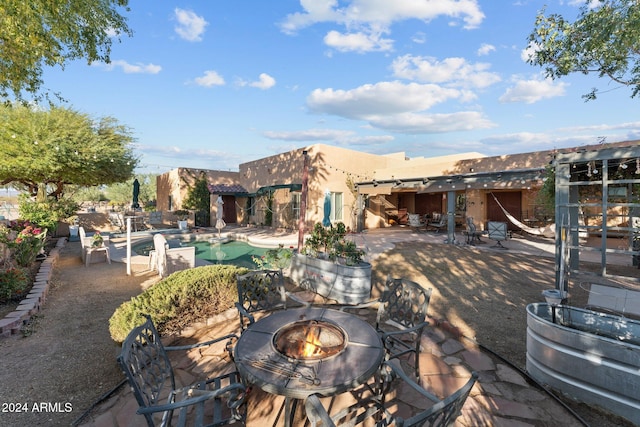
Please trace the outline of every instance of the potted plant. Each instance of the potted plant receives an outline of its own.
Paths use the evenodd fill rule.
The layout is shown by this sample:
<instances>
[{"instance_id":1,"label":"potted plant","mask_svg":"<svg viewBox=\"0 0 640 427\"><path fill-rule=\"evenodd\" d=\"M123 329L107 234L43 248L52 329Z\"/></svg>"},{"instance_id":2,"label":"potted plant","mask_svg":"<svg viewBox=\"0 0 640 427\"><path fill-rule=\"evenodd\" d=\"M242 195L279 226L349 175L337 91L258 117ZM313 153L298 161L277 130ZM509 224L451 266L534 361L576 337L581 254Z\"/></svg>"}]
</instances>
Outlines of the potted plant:
<instances>
[{"instance_id":1,"label":"potted plant","mask_svg":"<svg viewBox=\"0 0 640 427\"><path fill-rule=\"evenodd\" d=\"M64 221L68 224L70 241L75 241L78 239L79 229L79 220L77 215L71 215L73 216L69 217Z\"/></svg>"},{"instance_id":2,"label":"potted plant","mask_svg":"<svg viewBox=\"0 0 640 427\"><path fill-rule=\"evenodd\" d=\"M343 223L339 222L326 228L320 224L315 224L311 234L306 240L301 253L294 254L291 264L290 276L293 281L329 299L333 299L342 304L357 304L369 300L371 291L371 264L363 260L365 252L361 249L351 240L347 239L347 230Z\"/></svg>"},{"instance_id":3,"label":"potted plant","mask_svg":"<svg viewBox=\"0 0 640 427\"><path fill-rule=\"evenodd\" d=\"M175 210L174 213L178 220L178 228L181 230L187 230L188 226L187 220L189 215L189 211L187 210Z\"/></svg>"}]
</instances>

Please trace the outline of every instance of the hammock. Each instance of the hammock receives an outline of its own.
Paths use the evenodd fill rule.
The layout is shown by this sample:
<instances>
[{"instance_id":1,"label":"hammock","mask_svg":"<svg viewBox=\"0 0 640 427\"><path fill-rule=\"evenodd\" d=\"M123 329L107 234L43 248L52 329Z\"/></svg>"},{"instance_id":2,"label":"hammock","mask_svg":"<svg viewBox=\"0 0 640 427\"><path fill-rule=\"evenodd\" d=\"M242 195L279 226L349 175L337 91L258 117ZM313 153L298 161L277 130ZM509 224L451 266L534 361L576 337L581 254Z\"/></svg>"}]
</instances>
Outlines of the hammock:
<instances>
[{"instance_id":1,"label":"hammock","mask_svg":"<svg viewBox=\"0 0 640 427\"><path fill-rule=\"evenodd\" d=\"M530 234L538 236L551 237L555 236L555 224L550 224L544 227L530 227L523 223L519 221L508 212L501 204L493 193L490 193L493 197L498 205L502 210L506 216L509 221L522 230Z\"/></svg>"}]
</instances>

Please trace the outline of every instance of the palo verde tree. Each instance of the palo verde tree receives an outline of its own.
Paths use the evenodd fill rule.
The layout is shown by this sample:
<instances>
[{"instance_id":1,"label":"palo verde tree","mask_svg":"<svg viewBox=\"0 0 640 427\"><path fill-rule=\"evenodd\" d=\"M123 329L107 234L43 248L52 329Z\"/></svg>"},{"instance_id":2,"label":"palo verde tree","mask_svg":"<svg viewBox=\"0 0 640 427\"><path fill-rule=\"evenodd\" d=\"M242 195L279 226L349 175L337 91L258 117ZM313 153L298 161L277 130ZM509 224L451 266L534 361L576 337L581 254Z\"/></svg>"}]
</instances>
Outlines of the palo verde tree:
<instances>
[{"instance_id":1,"label":"palo verde tree","mask_svg":"<svg viewBox=\"0 0 640 427\"><path fill-rule=\"evenodd\" d=\"M39 195L42 201L47 195L57 199L64 193L64 185L89 186L122 182L130 178L138 161L134 155L131 145L134 140L128 128L110 117L94 120L86 115L70 109L53 106L47 110L18 105L12 106L0 105L0 185L9 184L27 189L32 196Z\"/></svg>"},{"instance_id":2,"label":"palo verde tree","mask_svg":"<svg viewBox=\"0 0 640 427\"><path fill-rule=\"evenodd\" d=\"M86 59L89 64L96 61L109 63L113 36L128 35L132 33L120 11L128 11L128 0L61 1L57 0L1 0L0 5L0 98L6 98L12 93L16 99L22 99L24 92L34 95L38 94L43 83L42 76L44 66L59 66L63 68L67 62L82 58Z\"/></svg>"},{"instance_id":3,"label":"palo verde tree","mask_svg":"<svg viewBox=\"0 0 640 427\"><path fill-rule=\"evenodd\" d=\"M640 2L633 0L602 0L598 2L585 1L575 22L570 22L558 14L545 15L545 10L541 11L536 18L534 30L528 37L532 53L528 60L530 64L543 67L547 76L555 79L574 73L590 74L595 73L600 77L607 77L617 84L631 87L633 98L640 93ZM593 88L590 92L582 96L587 100L594 100L599 92L597 88Z\"/></svg>"}]
</instances>

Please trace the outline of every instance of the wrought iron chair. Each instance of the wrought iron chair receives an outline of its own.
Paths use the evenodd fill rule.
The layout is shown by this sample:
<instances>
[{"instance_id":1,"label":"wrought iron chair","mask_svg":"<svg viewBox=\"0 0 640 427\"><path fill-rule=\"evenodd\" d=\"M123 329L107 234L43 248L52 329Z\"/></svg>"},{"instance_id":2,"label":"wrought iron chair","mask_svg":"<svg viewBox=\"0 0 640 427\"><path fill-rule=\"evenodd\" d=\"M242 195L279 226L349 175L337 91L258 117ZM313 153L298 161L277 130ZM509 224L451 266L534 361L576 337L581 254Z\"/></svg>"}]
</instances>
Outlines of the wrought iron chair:
<instances>
[{"instance_id":1,"label":"wrought iron chair","mask_svg":"<svg viewBox=\"0 0 640 427\"><path fill-rule=\"evenodd\" d=\"M408 214L408 219L409 225L412 231L418 232L422 230L423 228L426 232L426 226L427 226L426 222L422 220L420 214L413 213L409 213L411 214Z\"/></svg>"},{"instance_id":2,"label":"wrought iron chair","mask_svg":"<svg viewBox=\"0 0 640 427\"><path fill-rule=\"evenodd\" d=\"M221 426L238 422L244 425L246 415L243 406L246 394L246 388L240 381L238 372L234 371L221 376L198 382L189 386L177 389L173 371L167 352L173 350L185 350L209 345L226 340L227 350L231 356L231 345L238 338L234 335L229 335L193 345L170 347L163 347L160 337L150 317L148 315L146 322L142 325L133 329L124 341L121 352L117 359L127 378L139 405L137 413L143 415L150 427L171 425L174 410L179 411L177 426L186 426L187 417L191 418L189 410L196 409L192 424L198 426ZM211 404L213 411L204 409L207 403ZM210 423L205 423L205 416L209 418Z\"/></svg>"},{"instance_id":3,"label":"wrought iron chair","mask_svg":"<svg viewBox=\"0 0 640 427\"><path fill-rule=\"evenodd\" d=\"M309 305L285 291L283 273L279 270L257 270L241 275L237 275L237 280L238 300L235 304L240 316L240 321L241 331L243 331L250 325L255 322L254 313L270 311L277 309L287 309L287 298L290 298L298 304Z\"/></svg>"},{"instance_id":4,"label":"wrought iron chair","mask_svg":"<svg viewBox=\"0 0 640 427\"><path fill-rule=\"evenodd\" d=\"M361 401L342 410L334 415L330 416L317 395L311 395L305 401L305 408L307 417L312 427L320 426L325 427L340 427L355 426L361 424L370 418L374 418L376 427L447 426L453 425L460 414L466 400L478 376L474 371L467 382L459 389L442 400L431 393L415 382L405 374L401 367L393 363L385 362L382 369L387 388L386 393L392 386L392 382L396 379L402 381L418 393L421 397L435 403L429 408L413 412L411 416L405 419L397 413L392 413L389 409L400 407L391 401L386 404L383 394Z\"/></svg>"},{"instance_id":5,"label":"wrought iron chair","mask_svg":"<svg viewBox=\"0 0 640 427\"><path fill-rule=\"evenodd\" d=\"M386 281L384 290L379 300L358 305L341 307L344 310L368 307L378 303L378 309L375 326L380 334L386 350L388 360L408 355L412 356L415 376L419 378L419 359L421 338L424 328L430 324L426 320L432 289L425 289L418 283L402 278L393 278L389 276Z\"/></svg>"},{"instance_id":6,"label":"wrought iron chair","mask_svg":"<svg viewBox=\"0 0 640 427\"><path fill-rule=\"evenodd\" d=\"M473 245L477 242L478 243L486 243L480 239L483 234L483 231L478 231L472 217L466 217L466 230L464 233L467 238L467 244Z\"/></svg>"}]
</instances>

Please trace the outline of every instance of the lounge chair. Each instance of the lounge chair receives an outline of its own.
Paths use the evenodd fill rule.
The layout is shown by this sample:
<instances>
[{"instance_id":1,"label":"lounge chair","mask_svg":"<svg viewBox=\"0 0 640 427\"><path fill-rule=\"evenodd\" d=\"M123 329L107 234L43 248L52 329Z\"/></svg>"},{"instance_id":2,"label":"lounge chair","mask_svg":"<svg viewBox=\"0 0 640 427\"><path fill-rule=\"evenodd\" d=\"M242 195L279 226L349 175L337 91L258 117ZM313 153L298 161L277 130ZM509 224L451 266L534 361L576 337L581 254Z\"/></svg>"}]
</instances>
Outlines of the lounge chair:
<instances>
[{"instance_id":1,"label":"lounge chair","mask_svg":"<svg viewBox=\"0 0 640 427\"><path fill-rule=\"evenodd\" d=\"M195 247L189 246L170 248L165 238L162 234L156 234L153 239L154 245L154 254L149 257L155 257L156 268L161 277L166 277L176 271L182 270L195 267Z\"/></svg>"}]
</instances>

